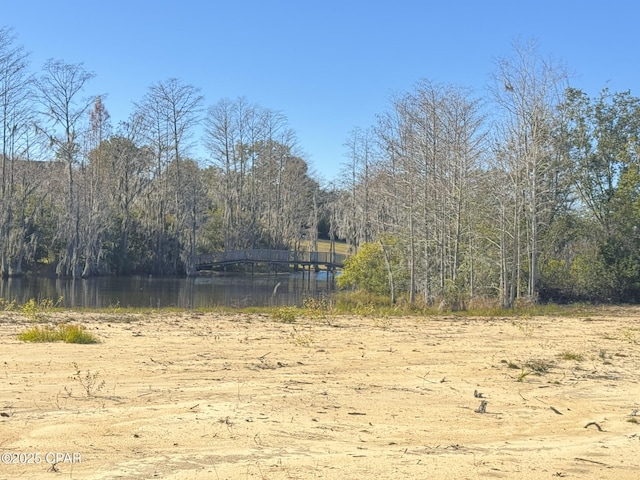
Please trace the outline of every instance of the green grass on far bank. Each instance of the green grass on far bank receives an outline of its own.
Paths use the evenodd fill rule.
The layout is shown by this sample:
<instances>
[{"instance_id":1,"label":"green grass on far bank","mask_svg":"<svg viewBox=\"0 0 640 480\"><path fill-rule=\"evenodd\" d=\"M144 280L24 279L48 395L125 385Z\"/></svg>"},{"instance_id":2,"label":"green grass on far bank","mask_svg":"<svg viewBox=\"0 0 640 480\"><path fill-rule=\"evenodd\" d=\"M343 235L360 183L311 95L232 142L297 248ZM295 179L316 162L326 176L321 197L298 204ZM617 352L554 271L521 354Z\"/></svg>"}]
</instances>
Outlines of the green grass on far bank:
<instances>
[{"instance_id":1,"label":"green grass on far bank","mask_svg":"<svg viewBox=\"0 0 640 480\"><path fill-rule=\"evenodd\" d=\"M326 317L332 315L395 316L427 316L450 315L465 317L501 317L524 316L583 316L596 315L598 310L593 304L573 304L569 305L520 303L511 309L502 308L495 298L483 298L468 302L466 310L452 310L436 302L432 305L427 305L419 299L412 304L405 298L399 298L395 304L391 303L388 297L374 295L360 291L339 291L327 298L315 299L311 297L304 300L303 305L283 307L279 305L267 306L236 307L217 305L201 308L191 308L165 307L161 308L139 307L123 307L117 305L101 308L89 308L79 307L73 308L61 307L60 299L56 302L46 299L38 301L31 300L21 305L14 302L4 302L0 299L0 310L17 312L34 321L47 321L54 312L66 311L100 313L108 315L116 322L119 316L124 321L129 321L133 315L161 313L165 314L187 312L243 314L263 314L274 318L285 315L287 319L314 316Z\"/></svg>"},{"instance_id":2,"label":"green grass on far bank","mask_svg":"<svg viewBox=\"0 0 640 480\"><path fill-rule=\"evenodd\" d=\"M360 291L345 291L336 293L335 300L335 310L339 313L362 313L372 315L379 315L410 316L414 315L425 316L450 315L476 317L542 316L561 315L568 316L593 314L595 306L587 304L578 304L562 305L549 303L545 304L537 304L525 302L518 303L512 308L503 308L495 298L481 298L470 301L466 308L462 310L452 310L446 306L442 306L439 301L429 305L419 299L412 304L405 298L399 298L396 304L392 304L388 297L374 295Z\"/></svg>"},{"instance_id":3,"label":"green grass on far bank","mask_svg":"<svg viewBox=\"0 0 640 480\"><path fill-rule=\"evenodd\" d=\"M218 307L212 310L227 312L258 314L266 314L273 318L288 322L292 322L294 318L315 317L324 317L346 315L355 315L376 317L399 316L435 316L450 315L462 317L522 317L545 316L597 316L597 307L589 304L569 304L571 305L521 303L510 309L501 307L495 299L484 299L473 302L464 310L453 311L445 307L440 308L438 304L430 305L417 301L412 304L402 297L395 304L391 303L388 297L378 296L360 291L340 291L330 297L319 302L308 298L301 307L289 306L285 307L279 306L249 307L242 308ZM210 309L200 309L205 311Z\"/></svg>"},{"instance_id":4,"label":"green grass on far bank","mask_svg":"<svg viewBox=\"0 0 640 480\"><path fill-rule=\"evenodd\" d=\"M348 246L346 242L342 241L335 241L334 244L335 253L340 254L348 255ZM323 239L319 239L317 248L318 252L326 253L331 251L331 241ZM309 249L310 247L309 243L302 245Z\"/></svg>"}]
</instances>

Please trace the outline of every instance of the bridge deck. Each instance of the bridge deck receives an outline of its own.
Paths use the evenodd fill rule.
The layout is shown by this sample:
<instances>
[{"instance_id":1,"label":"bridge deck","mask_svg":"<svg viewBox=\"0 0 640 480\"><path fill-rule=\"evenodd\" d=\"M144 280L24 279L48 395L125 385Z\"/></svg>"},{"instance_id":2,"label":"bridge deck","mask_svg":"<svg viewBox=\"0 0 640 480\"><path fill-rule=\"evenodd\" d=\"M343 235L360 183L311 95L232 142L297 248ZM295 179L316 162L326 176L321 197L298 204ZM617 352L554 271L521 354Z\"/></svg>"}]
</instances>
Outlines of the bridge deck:
<instances>
[{"instance_id":1,"label":"bridge deck","mask_svg":"<svg viewBox=\"0 0 640 480\"><path fill-rule=\"evenodd\" d=\"M343 268L346 255L327 252L300 252L285 250L248 249L242 250L199 255L196 267L197 270L205 270L226 265L248 263L259 264L303 265L307 266L311 265L324 266L328 268Z\"/></svg>"}]
</instances>

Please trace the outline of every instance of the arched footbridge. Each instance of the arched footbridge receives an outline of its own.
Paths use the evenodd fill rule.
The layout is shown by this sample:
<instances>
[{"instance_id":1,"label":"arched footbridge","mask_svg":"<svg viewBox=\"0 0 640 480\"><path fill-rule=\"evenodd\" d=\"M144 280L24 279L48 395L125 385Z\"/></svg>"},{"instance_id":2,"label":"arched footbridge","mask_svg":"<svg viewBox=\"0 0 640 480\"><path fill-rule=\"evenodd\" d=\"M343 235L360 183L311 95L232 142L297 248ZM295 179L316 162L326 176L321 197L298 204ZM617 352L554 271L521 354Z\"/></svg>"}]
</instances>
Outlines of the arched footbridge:
<instances>
[{"instance_id":1,"label":"arched footbridge","mask_svg":"<svg viewBox=\"0 0 640 480\"><path fill-rule=\"evenodd\" d=\"M196 267L197 270L210 270L228 265L243 264L263 264L276 265L325 267L330 270L343 268L347 255L329 252L302 252L287 250L248 249L242 250L221 252L210 254L203 254L198 256Z\"/></svg>"}]
</instances>

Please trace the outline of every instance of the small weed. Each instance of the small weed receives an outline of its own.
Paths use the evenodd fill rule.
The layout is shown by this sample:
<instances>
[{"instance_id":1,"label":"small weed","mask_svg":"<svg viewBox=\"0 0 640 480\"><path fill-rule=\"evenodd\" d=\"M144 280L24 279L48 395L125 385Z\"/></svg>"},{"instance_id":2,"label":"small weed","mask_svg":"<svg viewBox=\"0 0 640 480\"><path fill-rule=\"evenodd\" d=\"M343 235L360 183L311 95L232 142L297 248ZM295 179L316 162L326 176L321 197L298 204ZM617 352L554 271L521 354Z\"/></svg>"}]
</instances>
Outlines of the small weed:
<instances>
[{"instance_id":1,"label":"small weed","mask_svg":"<svg viewBox=\"0 0 640 480\"><path fill-rule=\"evenodd\" d=\"M27 342L58 342L82 344L87 344L98 343L98 339L92 334L86 331L83 327L78 325L61 324L56 327L48 326L36 326L28 329L16 336L19 340Z\"/></svg>"},{"instance_id":2,"label":"small weed","mask_svg":"<svg viewBox=\"0 0 640 480\"><path fill-rule=\"evenodd\" d=\"M611 365L611 360L612 356L605 350L607 349L600 349L598 356L602 360L605 365Z\"/></svg>"},{"instance_id":3,"label":"small weed","mask_svg":"<svg viewBox=\"0 0 640 480\"><path fill-rule=\"evenodd\" d=\"M26 317L32 320L42 320L47 318L50 313L51 313L62 304L63 298L62 296L55 302L48 298L37 301L33 298L20 306L20 312Z\"/></svg>"},{"instance_id":4,"label":"small weed","mask_svg":"<svg viewBox=\"0 0 640 480\"><path fill-rule=\"evenodd\" d=\"M73 380L79 383L83 388L87 397L92 397L106 386L104 380L99 381L99 372L95 372L91 373L88 369L83 375L77 363L73 361L72 365L75 371L71 378ZM71 394L71 390L68 390L69 397Z\"/></svg>"},{"instance_id":5,"label":"small weed","mask_svg":"<svg viewBox=\"0 0 640 480\"><path fill-rule=\"evenodd\" d=\"M532 373L532 371L527 371L523 369L519 376L518 374L517 380L518 382L522 382L526 377Z\"/></svg>"},{"instance_id":6,"label":"small weed","mask_svg":"<svg viewBox=\"0 0 640 480\"><path fill-rule=\"evenodd\" d=\"M259 369L274 369L277 367L276 366L269 362L267 358L266 357L271 353L269 352L259 357L258 358L258 359L260 363L258 366ZM282 362L278 362L279 365Z\"/></svg>"},{"instance_id":7,"label":"small weed","mask_svg":"<svg viewBox=\"0 0 640 480\"><path fill-rule=\"evenodd\" d=\"M531 371L540 375L545 374L553 367L554 363L551 361L543 359L533 359L524 363L525 367L531 370Z\"/></svg>"},{"instance_id":8,"label":"small weed","mask_svg":"<svg viewBox=\"0 0 640 480\"><path fill-rule=\"evenodd\" d=\"M55 401L56 406L59 410L66 409L67 399L63 397L64 403L61 403L60 396L61 398L61 393L60 391L56 394ZM64 387L66 393L67 392L67 397L71 397L71 391L66 388L68 387Z\"/></svg>"},{"instance_id":9,"label":"small weed","mask_svg":"<svg viewBox=\"0 0 640 480\"><path fill-rule=\"evenodd\" d=\"M512 321L512 325L519 329L525 336L530 337L532 336L534 332L535 326L529 322L515 321L516 320Z\"/></svg>"},{"instance_id":10,"label":"small weed","mask_svg":"<svg viewBox=\"0 0 640 480\"><path fill-rule=\"evenodd\" d=\"M16 301L15 300L9 301L3 298L0 298L0 310L5 311L11 311L15 310L16 305Z\"/></svg>"},{"instance_id":11,"label":"small weed","mask_svg":"<svg viewBox=\"0 0 640 480\"><path fill-rule=\"evenodd\" d=\"M509 360L501 360L501 364L502 363L506 364L509 369L520 369L521 367L515 363Z\"/></svg>"},{"instance_id":12,"label":"small weed","mask_svg":"<svg viewBox=\"0 0 640 480\"><path fill-rule=\"evenodd\" d=\"M622 339L628 342L629 343L636 344L637 342L635 333L637 329L633 328L626 328L628 329L623 329L620 331Z\"/></svg>"},{"instance_id":13,"label":"small weed","mask_svg":"<svg viewBox=\"0 0 640 480\"><path fill-rule=\"evenodd\" d=\"M308 297L304 299L303 304L304 314L311 318L320 320L329 325L331 325L331 317L334 307L330 299L326 295L322 295L319 297Z\"/></svg>"},{"instance_id":14,"label":"small weed","mask_svg":"<svg viewBox=\"0 0 640 480\"><path fill-rule=\"evenodd\" d=\"M110 313L117 314L121 313L122 309L119 301L118 301L114 304L112 303L107 306L109 307L106 307L106 311Z\"/></svg>"},{"instance_id":15,"label":"small weed","mask_svg":"<svg viewBox=\"0 0 640 480\"><path fill-rule=\"evenodd\" d=\"M628 419L627 418L627 422L635 424L640 424L640 419L637 418L639 417L633 416Z\"/></svg>"},{"instance_id":16,"label":"small weed","mask_svg":"<svg viewBox=\"0 0 640 480\"><path fill-rule=\"evenodd\" d=\"M271 318L272 318L281 322L290 324L296 322L299 313L299 309L297 307L288 306L275 309L271 314Z\"/></svg>"},{"instance_id":17,"label":"small weed","mask_svg":"<svg viewBox=\"0 0 640 480\"><path fill-rule=\"evenodd\" d=\"M384 330L388 329L391 325L391 321L388 317L384 316L386 317L377 317L373 319L373 323L376 328L380 328Z\"/></svg>"},{"instance_id":18,"label":"small weed","mask_svg":"<svg viewBox=\"0 0 640 480\"><path fill-rule=\"evenodd\" d=\"M583 355L575 352L567 351L565 351L558 355L563 360L571 360L580 362L584 360L584 359Z\"/></svg>"},{"instance_id":19,"label":"small weed","mask_svg":"<svg viewBox=\"0 0 640 480\"><path fill-rule=\"evenodd\" d=\"M299 346L310 347L312 346L314 342L312 333L307 333L300 331L293 327L293 330L290 335L290 339L291 343Z\"/></svg>"}]
</instances>

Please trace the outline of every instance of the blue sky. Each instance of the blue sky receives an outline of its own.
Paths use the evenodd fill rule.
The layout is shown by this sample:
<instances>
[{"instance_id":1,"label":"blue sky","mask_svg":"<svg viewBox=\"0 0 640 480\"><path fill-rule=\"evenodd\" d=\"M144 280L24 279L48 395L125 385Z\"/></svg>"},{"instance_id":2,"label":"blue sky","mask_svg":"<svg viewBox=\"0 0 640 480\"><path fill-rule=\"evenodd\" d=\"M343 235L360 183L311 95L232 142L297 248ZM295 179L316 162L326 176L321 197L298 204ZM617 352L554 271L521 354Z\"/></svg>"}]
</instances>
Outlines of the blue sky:
<instances>
[{"instance_id":1,"label":"blue sky","mask_svg":"<svg viewBox=\"0 0 640 480\"><path fill-rule=\"evenodd\" d=\"M421 78L473 88L478 96L484 96L496 58L510 55L513 40L537 40L540 53L565 63L574 74L570 83L594 96L606 85L613 91L629 90L640 97L640 64L638 24L640 8L635 0L581 1L557 0L466 0L437 2L425 0L284 1L252 0L140 0L80 1L22 0L2 2L0 26L13 27L20 43L31 53L32 70L37 71L49 57L72 63L83 62L86 69L97 74L87 93L106 95L105 103L114 123L127 118L150 85L174 77L201 89L208 106L223 98L244 96L250 101L286 114L311 165L326 181L336 178L345 159L343 145L353 127L367 127L375 123L375 115L386 110L391 93L410 90Z\"/></svg>"}]
</instances>

